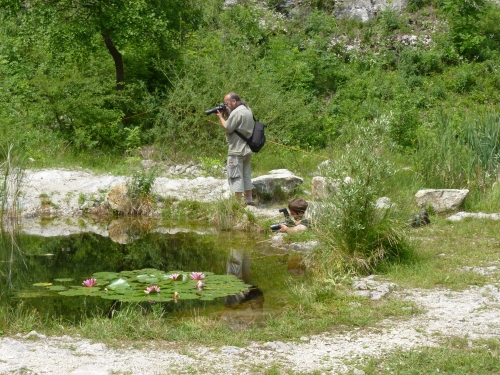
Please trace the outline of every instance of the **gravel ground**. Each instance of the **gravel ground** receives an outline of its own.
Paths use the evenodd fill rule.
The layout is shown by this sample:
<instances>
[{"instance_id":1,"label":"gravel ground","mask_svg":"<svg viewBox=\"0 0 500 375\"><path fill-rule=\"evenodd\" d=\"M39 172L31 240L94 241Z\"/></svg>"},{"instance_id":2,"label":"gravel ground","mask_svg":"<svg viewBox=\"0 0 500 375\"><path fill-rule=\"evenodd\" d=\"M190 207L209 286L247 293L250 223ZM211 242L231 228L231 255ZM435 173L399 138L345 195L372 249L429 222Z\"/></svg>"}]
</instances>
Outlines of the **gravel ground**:
<instances>
[{"instance_id":1,"label":"gravel ground","mask_svg":"<svg viewBox=\"0 0 500 375\"><path fill-rule=\"evenodd\" d=\"M135 349L129 344L121 349L112 349L103 344L73 337L46 337L35 332L26 335L0 339L0 374L49 374L90 375L133 374L149 375L158 374L216 374L227 373L250 374L264 373L266 368L274 366L302 373L308 373L318 370L326 374L339 374L351 371L358 374L364 373L355 367L370 357L377 357L398 349L407 350L423 346L438 346L441 338L449 336L468 337L472 346L474 338L500 338L500 291L498 286L489 285L480 288L475 287L459 292L444 290L402 290L394 292L402 298L414 301L425 313L403 322L383 321L373 329L360 329L341 334L328 333L302 338L298 343L271 342L251 345L243 348L228 346L217 348L196 345L179 347L167 342L158 343L152 348Z\"/></svg>"},{"instance_id":2,"label":"gravel ground","mask_svg":"<svg viewBox=\"0 0 500 375\"><path fill-rule=\"evenodd\" d=\"M218 374L222 373L255 374L264 373L266 368L275 366L295 372L306 373L317 371L327 374L353 373L364 374L357 367L365 360L373 356L377 357L398 349L408 350L414 348L439 345L440 339L450 336L467 337L472 345L475 338L500 338L500 271L495 265L484 270L473 268L469 272L486 272L496 275L497 283L480 287L471 287L465 291L435 290L404 290L398 287L390 293L399 297L412 301L425 312L403 322L382 321L376 327L368 329L355 329L345 333L329 333L303 338L297 343L273 342L252 345L243 348L228 346L217 348L196 345L180 347L166 341L136 350L130 342L119 349L108 348L105 344L74 337L46 337L36 332L0 339L0 374L41 374L96 375L127 374L137 375L170 374ZM58 170L28 173L27 183L23 186L22 215L26 217L33 216L40 205L40 193L48 194L61 207L59 214L70 216L79 212L78 195L82 192L86 194L98 193L116 183L122 182L124 178L109 176L97 176L81 171L69 171ZM213 200L227 193L226 181L216 179L176 180L157 180L156 191L162 195L175 195L181 199ZM264 215L274 215L276 213L257 208L255 212Z\"/></svg>"}]
</instances>

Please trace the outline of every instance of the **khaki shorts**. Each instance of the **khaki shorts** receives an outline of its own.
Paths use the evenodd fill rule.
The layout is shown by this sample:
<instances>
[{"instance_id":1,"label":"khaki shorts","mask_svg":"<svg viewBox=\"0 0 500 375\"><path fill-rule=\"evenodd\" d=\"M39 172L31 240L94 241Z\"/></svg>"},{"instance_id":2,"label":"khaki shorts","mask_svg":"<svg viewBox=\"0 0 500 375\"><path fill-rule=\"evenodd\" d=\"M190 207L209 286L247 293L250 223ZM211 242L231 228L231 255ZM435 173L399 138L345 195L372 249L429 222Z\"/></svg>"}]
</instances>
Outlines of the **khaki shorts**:
<instances>
[{"instance_id":1,"label":"khaki shorts","mask_svg":"<svg viewBox=\"0 0 500 375\"><path fill-rule=\"evenodd\" d=\"M237 192L242 193L247 190L252 190L253 186L251 180L251 159L252 155L251 153L245 156L228 156L227 165L227 173L229 186L232 192Z\"/></svg>"}]
</instances>

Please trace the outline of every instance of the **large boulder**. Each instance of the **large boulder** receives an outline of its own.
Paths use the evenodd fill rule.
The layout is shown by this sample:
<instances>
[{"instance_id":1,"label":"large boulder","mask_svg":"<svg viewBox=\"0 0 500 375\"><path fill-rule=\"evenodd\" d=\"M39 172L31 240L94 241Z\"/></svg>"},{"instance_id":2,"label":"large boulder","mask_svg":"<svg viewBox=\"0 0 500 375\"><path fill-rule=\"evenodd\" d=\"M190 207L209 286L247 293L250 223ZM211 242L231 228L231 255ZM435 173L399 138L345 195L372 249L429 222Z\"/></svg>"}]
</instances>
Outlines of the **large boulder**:
<instances>
[{"instance_id":1,"label":"large boulder","mask_svg":"<svg viewBox=\"0 0 500 375\"><path fill-rule=\"evenodd\" d=\"M276 189L281 189L282 192L287 193L291 193L295 188L303 183L303 179L295 175L290 171L286 169L271 170L268 175L265 175L252 179L252 183L254 187L254 195L262 197L273 197Z\"/></svg>"},{"instance_id":2,"label":"large boulder","mask_svg":"<svg viewBox=\"0 0 500 375\"><path fill-rule=\"evenodd\" d=\"M435 212L444 212L458 209L463 203L470 191L466 189L425 189L423 190L419 190L415 195L418 206L422 208L427 208L431 205Z\"/></svg>"}]
</instances>

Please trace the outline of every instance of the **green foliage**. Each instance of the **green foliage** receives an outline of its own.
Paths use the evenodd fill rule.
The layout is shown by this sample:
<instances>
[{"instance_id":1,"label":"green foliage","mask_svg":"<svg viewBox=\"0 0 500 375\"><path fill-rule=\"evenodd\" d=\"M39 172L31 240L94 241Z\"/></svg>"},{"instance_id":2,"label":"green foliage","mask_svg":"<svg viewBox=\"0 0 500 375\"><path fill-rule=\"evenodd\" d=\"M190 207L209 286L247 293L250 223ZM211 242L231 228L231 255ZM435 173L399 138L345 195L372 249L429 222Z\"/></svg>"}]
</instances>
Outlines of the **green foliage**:
<instances>
[{"instance_id":1,"label":"green foliage","mask_svg":"<svg viewBox=\"0 0 500 375\"><path fill-rule=\"evenodd\" d=\"M345 153L327 171L327 176L338 184L338 189L328 198L318 226L318 234L324 243L319 256L326 269L341 264L341 268L367 274L386 262L401 262L411 256L411 249L401 224L393 214L392 208L376 208L376 200L383 195L385 182L393 175L391 164L384 159L384 146L390 146L385 131L384 119L363 127L357 127L358 138L346 146Z\"/></svg>"},{"instance_id":2,"label":"green foliage","mask_svg":"<svg viewBox=\"0 0 500 375\"><path fill-rule=\"evenodd\" d=\"M338 152L331 147L342 147L337 139L353 140L354 124L362 124L383 117L388 118L389 135L396 146L392 151L416 156L423 181L433 181L431 174L437 172L433 185L442 177L454 186L463 186L475 177L459 166L469 157L462 157L460 146L456 147L457 159L444 166L435 156L445 151L427 151L443 142L453 143L453 137L467 143L465 129L455 124L447 136L435 116L441 108L459 108L469 112L471 117L500 100L500 34L497 26L500 19L500 6L478 0L441 1L413 0L407 4L412 13L387 10L367 22L351 19L337 19L331 12L333 1L307 1L286 17L275 11L283 2L274 1L267 4L244 1L227 8L219 1L185 2L139 1L130 6L124 1L91 4L75 14L70 12L80 1L40 2L36 7L17 0L0 0L2 23L0 30L0 77L3 89L0 93L0 133L5 141L20 147L41 166L64 163L76 163L96 168L106 161L132 155L142 146L154 144L159 151L158 159L179 161L224 160L227 151L223 132L215 116L206 116L203 111L219 103L227 92L236 91L248 102L256 117L267 124L268 146L254 158L255 171L265 171L290 165L305 173L314 163L297 155L304 151L322 154ZM117 67L103 41L106 32L122 56L125 75L122 91L115 91ZM399 38L403 35L417 35L419 42L404 47ZM290 152L280 145L290 146L299 151ZM449 177L444 175L455 168Z\"/></svg>"},{"instance_id":3,"label":"green foliage","mask_svg":"<svg viewBox=\"0 0 500 375\"><path fill-rule=\"evenodd\" d=\"M242 201L240 201L233 196L228 199L222 199L217 201L215 205L211 219L211 223L215 225L219 230L226 231L230 231L236 229L236 228L245 229L245 219L249 219L249 213L242 207Z\"/></svg>"},{"instance_id":4,"label":"green foliage","mask_svg":"<svg viewBox=\"0 0 500 375\"><path fill-rule=\"evenodd\" d=\"M136 214L146 214L152 211L155 204L152 194L154 184L156 179L157 171L156 169L151 169L149 170L142 170L134 172L131 178L127 183L127 195L131 203L131 213Z\"/></svg>"},{"instance_id":5,"label":"green foliage","mask_svg":"<svg viewBox=\"0 0 500 375\"><path fill-rule=\"evenodd\" d=\"M397 10L388 9L386 10L381 11L379 16L385 29L387 33L389 33L393 32L401 27L401 22L399 12L395 11Z\"/></svg>"},{"instance_id":6,"label":"green foliage","mask_svg":"<svg viewBox=\"0 0 500 375\"><path fill-rule=\"evenodd\" d=\"M459 130L454 126L452 118L441 113L437 118L436 123L419 130L418 135L418 146L415 154L414 163L417 173L419 173L424 183L427 188L462 188L467 182L466 164L467 166L467 151L463 137Z\"/></svg>"},{"instance_id":7,"label":"green foliage","mask_svg":"<svg viewBox=\"0 0 500 375\"><path fill-rule=\"evenodd\" d=\"M157 171L155 168L150 170L143 170L134 173L130 182L127 187L128 187L128 193L132 198L139 197L144 197L149 196L152 192L153 186L155 182Z\"/></svg>"},{"instance_id":8,"label":"green foliage","mask_svg":"<svg viewBox=\"0 0 500 375\"><path fill-rule=\"evenodd\" d=\"M93 274L91 278L83 281L83 285L68 285L66 281L73 279L61 279L61 285L47 285L43 283L33 285L43 288L39 295L46 295L46 290L54 291L61 295L69 297L82 296L89 296L134 303L147 302L174 302L181 300L199 299L207 301L244 291L250 286L233 275L216 275L211 272L192 272L172 271L167 273L153 269L141 269L143 270L123 271L119 273L113 272L98 272ZM38 297L36 293L30 293L28 297ZM23 291L19 291L19 296L23 296Z\"/></svg>"},{"instance_id":9,"label":"green foliage","mask_svg":"<svg viewBox=\"0 0 500 375\"><path fill-rule=\"evenodd\" d=\"M467 374L471 373L482 374L493 374L500 371L500 366L497 359L500 352L500 342L498 339L478 340L472 340L465 338L460 338L444 342L443 346L435 348L431 347L425 347L418 350L398 351L382 359L371 359L363 369L366 373L375 374L381 373L378 369L382 368L388 371L402 375L446 373L447 374Z\"/></svg>"},{"instance_id":10,"label":"green foliage","mask_svg":"<svg viewBox=\"0 0 500 375\"><path fill-rule=\"evenodd\" d=\"M388 120L390 136L393 142L403 148L411 150L415 144L416 138L416 133L421 124L421 121L415 108L412 103L408 103L401 98L401 101L398 106Z\"/></svg>"},{"instance_id":11,"label":"green foliage","mask_svg":"<svg viewBox=\"0 0 500 375\"><path fill-rule=\"evenodd\" d=\"M305 6L314 9L319 9L326 12L331 13L333 10L336 3L336 1L334 0L305 0L303 2Z\"/></svg>"},{"instance_id":12,"label":"green foliage","mask_svg":"<svg viewBox=\"0 0 500 375\"><path fill-rule=\"evenodd\" d=\"M451 24L450 36L460 55L468 59L480 59L484 58L484 54L482 50L486 37L481 31L478 22L482 17L486 7L486 0L443 0L442 7L448 16Z\"/></svg>"},{"instance_id":13,"label":"green foliage","mask_svg":"<svg viewBox=\"0 0 500 375\"><path fill-rule=\"evenodd\" d=\"M422 8L431 4L432 2L432 0L408 0L406 4L407 4L407 8L410 12L414 12Z\"/></svg>"},{"instance_id":14,"label":"green foliage","mask_svg":"<svg viewBox=\"0 0 500 375\"><path fill-rule=\"evenodd\" d=\"M425 51L415 50L411 48L405 48L401 53L398 65L399 71L406 77L410 77L416 75L430 75L442 72L444 68L440 56L434 51Z\"/></svg>"},{"instance_id":15,"label":"green foliage","mask_svg":"<svg viewBox=\"0 0 500 375\"><path fill-rule=\"evenodd\" d=\"M418 151L415 160L415 165L426 186L434 188L451 188L478 187L484 189L492 185L498 171L500 124L498 116L495 112L486 111L478 116L466 114L461 118L444 113L436 115L436 127L421 130L418 135Z\"/></svg>"}]
</instances>

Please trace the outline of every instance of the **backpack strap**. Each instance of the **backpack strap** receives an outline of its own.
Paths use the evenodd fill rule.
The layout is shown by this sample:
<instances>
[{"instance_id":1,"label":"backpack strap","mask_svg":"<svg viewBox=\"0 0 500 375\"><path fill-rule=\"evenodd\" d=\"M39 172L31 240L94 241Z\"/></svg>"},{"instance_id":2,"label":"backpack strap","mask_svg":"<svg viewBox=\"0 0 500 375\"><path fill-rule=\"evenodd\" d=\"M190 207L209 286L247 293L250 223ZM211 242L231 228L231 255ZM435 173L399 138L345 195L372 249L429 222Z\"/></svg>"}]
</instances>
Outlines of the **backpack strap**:
<instances>
[{"instance_id":1,"label":"backpack strap","mask_svg":"<svg viewBox=\"0 0 500 375\"><path fill-rule=\"evenodd\" d=\"M251 138L247 138L241 134L241 133L236 130L233 131L246 142L248 143L250 139ZM255 123L257 121L254 115L253 114L253 119Z\"/></svg>"}]
</instances>

